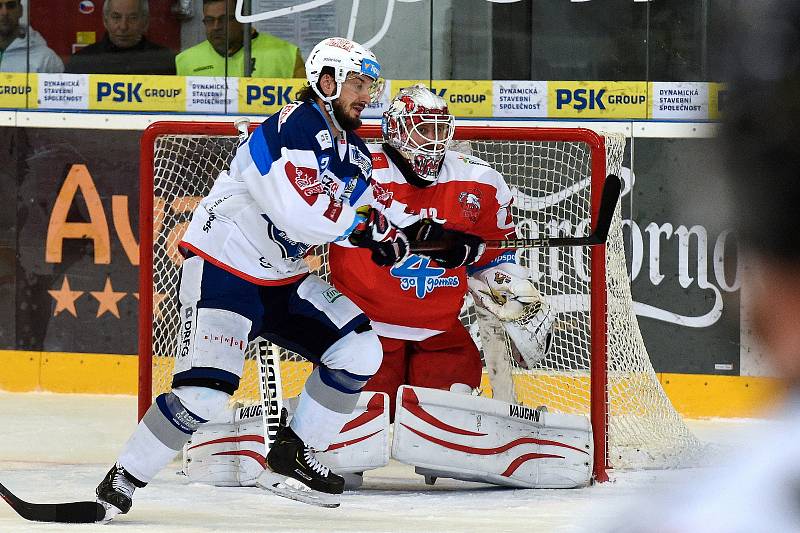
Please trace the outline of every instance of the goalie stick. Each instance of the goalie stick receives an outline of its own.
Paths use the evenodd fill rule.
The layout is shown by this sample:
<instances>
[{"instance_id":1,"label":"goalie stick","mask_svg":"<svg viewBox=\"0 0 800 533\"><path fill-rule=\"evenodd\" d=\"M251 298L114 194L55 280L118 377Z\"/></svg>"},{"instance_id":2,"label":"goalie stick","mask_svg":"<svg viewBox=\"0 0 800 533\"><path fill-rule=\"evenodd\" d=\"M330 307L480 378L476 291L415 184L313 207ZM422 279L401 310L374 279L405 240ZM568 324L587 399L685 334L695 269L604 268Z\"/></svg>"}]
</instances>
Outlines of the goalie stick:
<instances>
[{"instance_id":1,"label":"goalie stick","mask_svg":"<svg viewBox=\"0 0 800 533\"><path fill-rule=\"evenodd\" d=\"M583 237L565 237L539 238L535 239L525 238L497 240L489 240L483 241L487 249L516 249L552 247L583 246L591 246L605 244L621 189L621 181L616 175L608 175L603 188L597 220L594 230L590 235ZM445 241L432 241L428 242L410 242L410 253L421 253L433 251L448 250L449 244Z\"/></svg>"},{"instance_id":2,"label":"goalie stick","mask_svg":"<svg viewBox=\"0 0 800 533\"><path fill-rule=\"evenodd\" d=\"M95 501L82 501L65 503L43 504L30 503L20 499L0 483L0 496L23 518L30 521L65 523L90 523L101 522L105 517L105 508Z\"/></svg>"}]
</instances>

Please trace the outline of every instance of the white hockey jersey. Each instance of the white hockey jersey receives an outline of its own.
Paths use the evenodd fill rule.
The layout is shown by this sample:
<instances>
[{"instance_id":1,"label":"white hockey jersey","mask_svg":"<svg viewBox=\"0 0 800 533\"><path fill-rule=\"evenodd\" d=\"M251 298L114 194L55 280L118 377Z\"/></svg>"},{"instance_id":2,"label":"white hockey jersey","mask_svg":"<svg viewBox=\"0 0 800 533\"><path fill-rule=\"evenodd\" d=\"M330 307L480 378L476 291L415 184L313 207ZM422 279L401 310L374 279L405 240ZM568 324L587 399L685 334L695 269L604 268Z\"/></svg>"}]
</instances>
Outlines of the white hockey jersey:
<instances>
[{"instance_id":1,"label":"white hockey jersey","mask_svg":"<svg viewBox=\"0 0 800 533\"><path fill-rule=\"evenodd\" d=\"M310 270L303 258L315 245L346 240L357 222L356 207L367 204L380 208L396 226L404 227L418 220L419 216L407 212L402 203L387 201L386 195L371 186L372 164L369 152L361 139L352 132L336 142L317 104L295 101L267 119L237 149L228 171L220 174L208 195L198 205L180 245L210 262L244 279L260 285L286 284L296 280Z\"/></svg>"},{"instance_id":2,"label":"white hockey jersey","mask_svg":"<svg viewBox=\"0 0 800 533\"><path fill-rule=\"evenodd\" d=\"M447 270L425 256L414 255L390 268L379 267L371 261L369 251L332 246L330 250L331 283L358 305L372 321L374 330L381 336L409 340L422 340L447 330L458 317L467 289L466 275L476 270L515 260L513 251L487 250L476 264ZM413 186L407 182L401 171L388 157L381 145L371 145L374 180L392 202L398 202L424 217L444 219L446 228L476 235L486 240L508 238L516 234L511 215L512 194L502 176L487 163L477 158L451 151L446 154L436 183L423 188Z\"/></svg>"}]
</instances>

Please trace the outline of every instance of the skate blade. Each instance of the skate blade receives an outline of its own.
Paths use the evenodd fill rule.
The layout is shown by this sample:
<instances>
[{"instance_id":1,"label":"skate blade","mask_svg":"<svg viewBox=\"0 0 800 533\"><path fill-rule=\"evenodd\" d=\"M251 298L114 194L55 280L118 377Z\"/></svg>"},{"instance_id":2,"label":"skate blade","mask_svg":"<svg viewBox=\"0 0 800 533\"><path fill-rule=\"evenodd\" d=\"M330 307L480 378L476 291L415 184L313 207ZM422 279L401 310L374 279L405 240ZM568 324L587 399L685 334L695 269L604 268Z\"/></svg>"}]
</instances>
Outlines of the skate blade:
<instances>
[{"instance_id":1,"label":"skate blade","mask_svg":"<svg viewBox=\"0 0 800 533\"><path fill-rule=\"evenodd\" d=\"M267 469L259 475L256 481L256 485L277 495L285 498L320 507L333 508L340 506L339 495L328 494L312 489L303 483L296 479L279 474Z\"/></svg>"},{"instance_id":2,"label":"skate blade","mask_svg":"<svg viewBox=\"0 0 800 533\"><path fill-rule=\"evenodd\" d=\"M111 522L118 514L123 514L120 509L113 505L109 503L99 499L95 500L105 509L105 514L103 518L96 522L102 524L107 524Z\"/></svg>"}]
</instances>

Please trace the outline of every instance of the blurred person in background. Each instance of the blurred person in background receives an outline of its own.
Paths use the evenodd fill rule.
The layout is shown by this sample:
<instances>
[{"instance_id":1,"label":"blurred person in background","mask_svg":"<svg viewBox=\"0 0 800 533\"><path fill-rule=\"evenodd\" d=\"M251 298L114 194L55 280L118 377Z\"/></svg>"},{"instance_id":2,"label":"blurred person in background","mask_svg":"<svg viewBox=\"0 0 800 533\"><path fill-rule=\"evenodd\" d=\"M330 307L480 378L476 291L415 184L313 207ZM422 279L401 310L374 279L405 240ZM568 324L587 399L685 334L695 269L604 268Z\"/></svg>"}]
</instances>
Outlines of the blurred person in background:
<instances>
[{"instance_id":1,"label":"blurred person in background","mask_svg":"<svg viewBox=\"0 0 800 533\"><path fill-rule=\"evenodd\" d=\"M723 468L715 468L699 477L695 476L668 495L652 502L640 502L611 532L800 532L800 322L800 235L798 217L800 210L800 13L800 2L765 1L740 3L728 34L733 39L726 45L729 91L725 100L721 153L728 168L717 198L728 197L725 207L717 199L708 202L728 212L722 221L736 230L740 245L740 260L746 264L742 304L752 319L752 330L776 376L784 380L788 390L774 424L764 425Z\"/></svg>"},{"instance_id":2,"label":"blurred person in background","mask_svg":"<svg viewBox=\"0 0 800 533\"><path fill-rule=\"evenodd\" d=\"M151 42L144 36L149 26L149 9L148 0L106 0L103 6L103 21L106 32L101 41L83 48L72 57L67 65L66 72L73 73L134 74L175 75L175 54L168 48Z\"/></svg>"},{"instance_id":3,"label":"blurred person in background","mask_svg":"<svg viewBox=\"0 0 800 533\"><path fill-rule=\"evenodd\" d=\"M64 71L64 66L62 61L54 51L48 47L46 42L40 33L31 28L20 24L20 19L23 13L23 8L21 0L0 0L0 72L28 72L59 73Z\"/></svg>"},{"instance_id":4,"label":"blurred person in background","mask_svg":"<svg viewBox=\"0 0 800 533\"><path fill-rule=\"evenodd\" d=\"M245 26L235 18L235 0L203 0L203 22L206 32L207 40L183 51L176 58L177 74L185 76L246 76L245 68L244 47ZM253 29L251 36L251 77L306 78L304 62L299 48L291 43L267 33L260 33Z\"/></svg>"}]
</instances>

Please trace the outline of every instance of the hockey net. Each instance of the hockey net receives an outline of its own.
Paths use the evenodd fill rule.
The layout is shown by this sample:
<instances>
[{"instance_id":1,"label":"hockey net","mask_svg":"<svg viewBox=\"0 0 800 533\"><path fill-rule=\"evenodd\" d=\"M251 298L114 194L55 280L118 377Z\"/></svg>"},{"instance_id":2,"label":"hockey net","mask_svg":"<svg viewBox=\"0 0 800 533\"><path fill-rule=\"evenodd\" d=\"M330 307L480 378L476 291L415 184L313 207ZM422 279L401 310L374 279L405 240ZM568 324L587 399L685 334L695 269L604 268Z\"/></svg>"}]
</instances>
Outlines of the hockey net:
<instances>
[{"instance_id":1,"label":"hockey net","mask_svg":"<svg viewBox=\"0 0 800 533\"><path fill-rule=\"evenodd\" d=\"M623 243L620 210L618 206L606 246L519 250L518 255L558 314L551 353L533 368L526 368L524 360L508 340L498 322L477 317L471 298L467 296L461 317L482 350L486 366L482 387L483 394L533 407L544 405L552 412L585 414L591 418L595 444L594 478L606 480L606 468L658 468L683 466L701 447L670 403L651 365L633 309ZM179 325L178 300L179 269L182 259L176 247L194 208L231 158L238 141L235 126L224 123L169 122L153 124L142 137L140 337L140 418L155 396L169 390ZM601 135L587 129L472 127L457 127L453 148L483 158L504 176L514 195L513 213L520 237L584 236L589 233L592 217L596 215L603 178L609 173L620 174L625 143L624 135L612 134ZM281 374L285 398L298 395L312 366L294 353L281 351ZM255 345L250 347L236 400L251 402L259 399ZM307 260L316 273L327 279L326 250L321 246ZM368 142L380 135L378 126L365 126L360 132Z\"/></svg>"}]
</instances>

